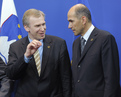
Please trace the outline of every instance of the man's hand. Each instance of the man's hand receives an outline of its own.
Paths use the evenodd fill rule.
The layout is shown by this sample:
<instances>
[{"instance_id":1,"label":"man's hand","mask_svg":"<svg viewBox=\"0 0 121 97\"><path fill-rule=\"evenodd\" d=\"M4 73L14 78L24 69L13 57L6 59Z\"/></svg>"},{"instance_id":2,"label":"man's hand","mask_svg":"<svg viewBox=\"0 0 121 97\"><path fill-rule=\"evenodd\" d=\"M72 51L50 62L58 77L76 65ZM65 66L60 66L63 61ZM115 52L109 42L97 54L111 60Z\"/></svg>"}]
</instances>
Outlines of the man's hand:
<instances>
[{"instance_id":1,"label":"man's hand","mask_svg":"<svg viewBox=\"0 0 121 97\"><path fill-rule=\"evenodd\" d=\"M33 40L32 42L28 44L26 51L24 55L28 58L32 56L42 44L41 42L37 40Z\"/></svg>"}]
</instances>

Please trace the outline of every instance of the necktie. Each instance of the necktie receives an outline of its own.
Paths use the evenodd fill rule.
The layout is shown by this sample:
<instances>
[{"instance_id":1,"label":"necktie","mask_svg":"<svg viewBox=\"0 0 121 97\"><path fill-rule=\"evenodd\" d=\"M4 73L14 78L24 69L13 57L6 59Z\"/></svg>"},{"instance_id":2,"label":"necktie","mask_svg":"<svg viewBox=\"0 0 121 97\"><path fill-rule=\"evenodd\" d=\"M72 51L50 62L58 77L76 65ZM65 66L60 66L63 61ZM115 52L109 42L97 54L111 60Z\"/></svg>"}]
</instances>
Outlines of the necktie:
<instances>
[{"instance_id":1,"label":"necktie","mask_svg":"<svg viewBox=\"0 0 121 97\"><path fill-rule=\"evenodd\" d=\"M40 69L41 71L40 64L40 55L38 50L34 53L34 57L36 65L38 72L39 77L40 75Z\"/></svg>"},{"instance_id":2,"label":"necktie","mask_svg":"<svg viewBox=\"0 0 121 97\"><path fill-rule=\"evenodd\" d=\"M82 37L81 40L81 55L82 53L83 52L86 40Z\"/></svg>"}]
</instances>

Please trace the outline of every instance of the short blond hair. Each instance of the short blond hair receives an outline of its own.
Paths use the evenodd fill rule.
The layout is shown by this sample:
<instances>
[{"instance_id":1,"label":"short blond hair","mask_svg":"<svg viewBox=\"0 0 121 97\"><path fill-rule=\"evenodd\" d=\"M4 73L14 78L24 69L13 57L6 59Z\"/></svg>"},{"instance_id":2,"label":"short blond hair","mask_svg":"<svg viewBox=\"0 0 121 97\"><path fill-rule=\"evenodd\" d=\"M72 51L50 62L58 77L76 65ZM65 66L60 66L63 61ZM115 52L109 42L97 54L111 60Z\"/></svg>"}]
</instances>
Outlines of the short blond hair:
<instances>
[{"instance_id":1,"label":"short blond hair","mask_svg":"<svg viewBox=\"0 0 121 97\"><path fill-rule=\"evenodd\" d=\"M22 19L23 25L24 27L24 25L29 26L29 20L30 16L33 16L38 18L42 16L45 18L45 14L41 11L36 9L31 9L27 10L24 14Z\"/></svg>"}]
</instances>

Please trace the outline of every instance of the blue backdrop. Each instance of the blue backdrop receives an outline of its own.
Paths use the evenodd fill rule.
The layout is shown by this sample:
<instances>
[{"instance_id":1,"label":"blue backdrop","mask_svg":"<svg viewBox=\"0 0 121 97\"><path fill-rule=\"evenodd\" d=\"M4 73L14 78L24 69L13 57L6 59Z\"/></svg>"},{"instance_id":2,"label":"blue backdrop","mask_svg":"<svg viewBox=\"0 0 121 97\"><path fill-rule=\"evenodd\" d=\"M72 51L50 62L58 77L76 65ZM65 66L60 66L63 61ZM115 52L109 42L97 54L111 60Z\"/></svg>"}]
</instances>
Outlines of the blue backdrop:
<instances>
[{"instance_id":1,"label":"blue backdrop","mask_svg":"<svg viewBox=\"0 0 121 97\"><path fill-rule=\"evenodd\" d=\"M21 28L21 30L24 38L27 34L27 33L24 29L22 23L22 18L25 11L31 8L35 8L43 11L46 15L46 21L47 29L46 34L48 34L58 36L66 40L69 52L70 58L71 60L72 56L72 45L74 38L73 32L69 29L68 28L67 13L70 8L71 7L76 4L81 2L84 3L86 2L86 5L88 2L88 5L92 13L94 21L95 21L95 26L96 26L100 29L106 30L113 34L116 39L118 45L120 60L121 61L121 45L120 41L121 33L121 18L120 20L121 14L121 0L84 0L14 0L15 5ZM1 17L1 12L2 0L0 0L0 15ZM120 64L120 71L121 69L121 63ZM120 75L120 80L121 78L121 73ZM120 82L121 84L121 79Z\"/></svg>"}]
</instances>

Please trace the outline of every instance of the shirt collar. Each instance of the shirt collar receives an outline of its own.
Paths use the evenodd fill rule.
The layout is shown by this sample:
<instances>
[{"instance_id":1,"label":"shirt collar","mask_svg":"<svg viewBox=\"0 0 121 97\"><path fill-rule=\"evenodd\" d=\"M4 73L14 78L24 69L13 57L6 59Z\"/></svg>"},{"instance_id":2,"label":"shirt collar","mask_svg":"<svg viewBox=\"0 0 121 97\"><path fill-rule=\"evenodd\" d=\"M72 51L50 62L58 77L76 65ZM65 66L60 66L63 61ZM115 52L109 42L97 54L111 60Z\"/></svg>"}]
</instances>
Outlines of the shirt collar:
<instances>
[{"instance_id":1,"label":"shirt collar","mask_svg":"<svg viewBox=\"0 0 121 97\"><path fill-rule=\"evenodd\" d=\"M90 28L88 30L83 37L86 41L86 43L90 35L94 28L95 28L93 24L92 24Z\"/></svg>"},{"instance_id":2,"label":"shirt collar","mask_svg":"<svg viewBox=\"0 0 121 97\"><path fill-rule=\"evenodd\" d=\"M31 40L29 36L28 35L29 42L32 42L32 38ZM43 43L43 39L42 39L39 41Z\"/></svg>"}]
</instances>

